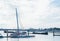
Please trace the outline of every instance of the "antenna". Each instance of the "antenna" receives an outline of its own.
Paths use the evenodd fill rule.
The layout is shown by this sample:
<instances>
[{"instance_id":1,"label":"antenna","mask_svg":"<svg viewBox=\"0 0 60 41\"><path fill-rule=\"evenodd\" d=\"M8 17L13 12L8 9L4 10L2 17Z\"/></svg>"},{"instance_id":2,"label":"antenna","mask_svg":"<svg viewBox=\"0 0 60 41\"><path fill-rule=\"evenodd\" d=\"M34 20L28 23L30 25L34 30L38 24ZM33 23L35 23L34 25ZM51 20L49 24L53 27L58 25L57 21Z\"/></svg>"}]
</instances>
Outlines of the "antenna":
<instances>
[{"instance_id":1,"label":"antenna","mask_svg":"<svg viewBox=\"0 0 60 41\"><path fill-rule=\"evenodd\" d=\"M19 34L19 29L18 18L17 8L15 8L16 10L16 14L17 26L17 30Z\"/></svg>"}]
</instances>

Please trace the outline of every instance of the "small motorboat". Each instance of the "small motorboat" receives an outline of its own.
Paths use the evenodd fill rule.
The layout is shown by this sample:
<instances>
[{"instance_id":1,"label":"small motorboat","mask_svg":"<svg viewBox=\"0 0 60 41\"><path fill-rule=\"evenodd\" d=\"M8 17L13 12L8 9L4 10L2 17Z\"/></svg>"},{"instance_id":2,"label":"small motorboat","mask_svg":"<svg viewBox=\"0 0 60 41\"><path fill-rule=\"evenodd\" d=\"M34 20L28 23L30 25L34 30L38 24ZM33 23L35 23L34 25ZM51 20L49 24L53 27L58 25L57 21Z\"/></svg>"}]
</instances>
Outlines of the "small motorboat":
<instances>
[{"instance_id":1,"label":"small motorboat","mask_svg":"<svg viewBox=\"0 0 60 41\"><path fill-rule=\"evenodd\" d=\"M37 34L48 35L48 32L33 32L33 34Z\"/></svg>"},{"instance_id":2,"label":"small motorboat","mask_svg":"<svg viewBox=\"0 0 60 41\"><path fill-rule=\"evenodd\" d=\"M3 37L0 33L0 38L4 38Z\"/></svg>"}]
</instances>

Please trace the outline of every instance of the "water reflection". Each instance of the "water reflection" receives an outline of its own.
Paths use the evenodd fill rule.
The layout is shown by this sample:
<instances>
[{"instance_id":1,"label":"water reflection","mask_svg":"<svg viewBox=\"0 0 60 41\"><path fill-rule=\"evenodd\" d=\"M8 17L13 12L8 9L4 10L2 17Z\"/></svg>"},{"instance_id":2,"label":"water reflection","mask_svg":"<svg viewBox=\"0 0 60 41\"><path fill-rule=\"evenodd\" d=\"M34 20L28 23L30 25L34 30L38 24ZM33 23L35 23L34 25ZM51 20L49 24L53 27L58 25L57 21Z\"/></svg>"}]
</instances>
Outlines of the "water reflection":
<instances>
[{"instance_id":1,"label":"water reflection","mask_svg":"<svg viewBox=\"0 0 60 41\"><path fill-rule=\"evenodd\" d=\"M19 38L11 38L11 41L19 41Z\"/></svg>"},{"instance_id":2,"label":"water reflection","mask_svg":"<svg viewBox=\"0 0 60 41\"><path fill-rule=\"evenodd\" d=\"M0 41L19 41L19 38L1 38Z\"/></svg>"},{"instance_id":3,"label":"water reflection","mask_svg":"<svg viewBox=\"0 0 60 41\"><path fill-rule=\"evenodd\" d=\"M8 41L8 37L7 40Z\"/></svg>"}]
</instances>

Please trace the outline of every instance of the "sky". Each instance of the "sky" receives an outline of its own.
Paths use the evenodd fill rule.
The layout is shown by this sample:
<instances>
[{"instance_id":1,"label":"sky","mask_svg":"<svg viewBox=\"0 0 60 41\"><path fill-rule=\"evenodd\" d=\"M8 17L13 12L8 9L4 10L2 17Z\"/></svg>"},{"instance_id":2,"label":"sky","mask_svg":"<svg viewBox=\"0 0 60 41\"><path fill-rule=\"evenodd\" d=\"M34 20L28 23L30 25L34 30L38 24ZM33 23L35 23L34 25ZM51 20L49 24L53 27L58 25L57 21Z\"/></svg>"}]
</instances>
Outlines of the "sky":
<instances>
[{"instance_id":1,"label":"sky","mask_svg":"<svg viewBox=\"0 0 60 41\"><path fill-rule=\"evenodd\" d=\"M19 28L25 29L28 28L45 28L56 27L60 27L60 0L0 0L0 28L17 28L16 23L16 13L15 8L17 8L18 14L19 24Z\"/></svg>"}]
</instances>

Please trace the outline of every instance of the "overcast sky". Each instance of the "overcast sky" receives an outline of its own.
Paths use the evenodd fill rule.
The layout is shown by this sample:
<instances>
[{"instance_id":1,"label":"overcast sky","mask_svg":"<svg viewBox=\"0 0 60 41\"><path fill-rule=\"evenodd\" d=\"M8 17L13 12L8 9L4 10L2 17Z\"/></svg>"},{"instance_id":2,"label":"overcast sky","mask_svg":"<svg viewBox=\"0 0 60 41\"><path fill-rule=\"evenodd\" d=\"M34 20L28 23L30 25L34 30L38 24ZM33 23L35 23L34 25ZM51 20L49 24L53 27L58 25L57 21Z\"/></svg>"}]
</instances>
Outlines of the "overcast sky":
<instances>
[{"instance_id":1,"label":"overcast sky","mask_svg":"<svg viewBox=\"0 0 60 41\"><path fill-rule=\"evenodd\" d=\"M16 15L15 8L17 8L19 20L19 27L22 28L31 28L29 27L34 28L42 28L49 27L47 28L52 27L60 27L60 0L0 0L0 28L17 28L16 25L16 17L15 13Z\"/></svg>"}]
</instances>

